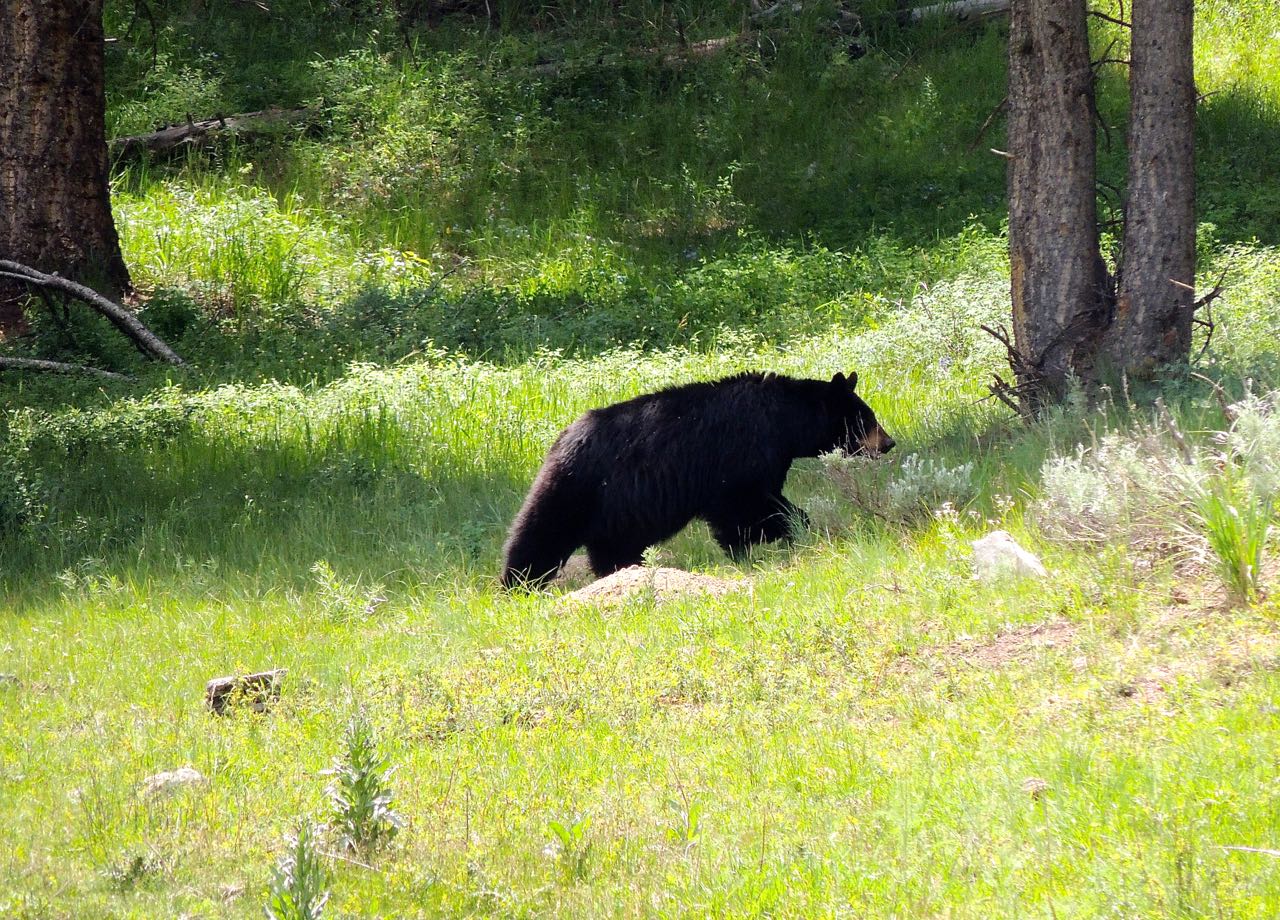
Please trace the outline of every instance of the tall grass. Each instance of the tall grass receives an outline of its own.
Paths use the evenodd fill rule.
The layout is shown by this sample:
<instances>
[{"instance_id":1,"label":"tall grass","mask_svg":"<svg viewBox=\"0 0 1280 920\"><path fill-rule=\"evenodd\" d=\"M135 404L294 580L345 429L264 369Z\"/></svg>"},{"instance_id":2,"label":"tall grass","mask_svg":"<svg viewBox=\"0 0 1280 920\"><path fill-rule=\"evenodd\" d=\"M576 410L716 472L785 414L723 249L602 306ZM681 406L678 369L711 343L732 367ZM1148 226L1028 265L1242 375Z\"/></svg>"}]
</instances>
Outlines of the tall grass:
<instances>
[{"instance_id":1,"label":"tall grass","mask_svg":"<svg viewBox=\"0 0 1280 920\"><path fill-rule=\"evenodd\" d=\"M1195 515L1208 541L1218 573L1234 599L1243 603L1253 602L1262 592L1263 560L1274 512L1272 501L1253 492L1245 479L1225 468L1199 489L1194 498Z\"/></svg>"}]
</instances>

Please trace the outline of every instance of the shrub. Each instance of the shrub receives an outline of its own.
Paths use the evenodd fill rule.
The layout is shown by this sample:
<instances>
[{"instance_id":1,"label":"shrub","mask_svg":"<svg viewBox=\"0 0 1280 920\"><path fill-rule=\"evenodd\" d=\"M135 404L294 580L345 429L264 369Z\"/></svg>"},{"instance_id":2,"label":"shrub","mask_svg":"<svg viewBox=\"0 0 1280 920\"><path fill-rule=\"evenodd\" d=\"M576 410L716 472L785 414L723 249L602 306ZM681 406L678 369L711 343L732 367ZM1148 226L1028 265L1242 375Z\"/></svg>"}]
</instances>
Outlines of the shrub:
<instances>
[{"instance_id":1,"label":"shrub","mask_svg":"<svg viewBox=\"0 0 1280 920\"><path fill-rule=\"evenodd\" d=\"M850 457L837 451L823 455L820 459L828 476L854 505L864 512L890 521L908 523L926 518L943 505L966 505L975 498L978 490L972 461L952 466L941 460L908 454L899 462Z\"/></svg>"},{"instance_id":2,"label":"shrub","mask_svg":"<svg viewBox=\"0 0 1280 920\"><path fill-rule=\"evenodd\" d=\"M1251 396L1229 408L1231 423L1226 430L1211 432L1206 442L1189 442L1166 417L1164 432L1145 424L1133 432L1111 432L1088 448L1078 446L1073 456L1049 458L1042 467L1042 495L1032 510L1043 531L1053 539L1097 544L1121 541L1149 555L1174 558L1184 565L1205 565L1217 571L1234 599L1247 603L1260 595L1262 561L1280 483L1277 451L1280 447L1280 417L1273 410L1275 394L1260 398Z\"/></svg>"}]
</instances>

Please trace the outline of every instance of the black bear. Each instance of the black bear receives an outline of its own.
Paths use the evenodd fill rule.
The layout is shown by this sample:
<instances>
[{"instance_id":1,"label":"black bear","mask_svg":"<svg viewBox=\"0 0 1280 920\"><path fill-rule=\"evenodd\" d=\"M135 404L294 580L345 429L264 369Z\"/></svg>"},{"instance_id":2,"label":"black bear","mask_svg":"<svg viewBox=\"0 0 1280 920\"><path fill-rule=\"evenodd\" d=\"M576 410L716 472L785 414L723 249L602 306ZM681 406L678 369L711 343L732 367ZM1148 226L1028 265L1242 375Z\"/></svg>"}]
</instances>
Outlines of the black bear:
<instances>
[{"instance_id":1,"label":"black bear","mask_svg":"<svg viewBox=\"0 0 1280 920\"><path fill-rule=\"evenodd\" d=\"M676 386L588 412L558 435L513 523L505 548L501 582L505 587L540 585L555 576L575 549L585 544L592 569L599 577L640 562L645 549L676 534L695 517L705 519L723 550L736 557L750 545L788 537L792 518L804 515L781 494L792 460L838 449L850 454L882 454L895 446L867 404L855 393L857 375L836 373L830 381L792 378L771 373L746 373L716 381Z\"/></svg>"}]
</instances>

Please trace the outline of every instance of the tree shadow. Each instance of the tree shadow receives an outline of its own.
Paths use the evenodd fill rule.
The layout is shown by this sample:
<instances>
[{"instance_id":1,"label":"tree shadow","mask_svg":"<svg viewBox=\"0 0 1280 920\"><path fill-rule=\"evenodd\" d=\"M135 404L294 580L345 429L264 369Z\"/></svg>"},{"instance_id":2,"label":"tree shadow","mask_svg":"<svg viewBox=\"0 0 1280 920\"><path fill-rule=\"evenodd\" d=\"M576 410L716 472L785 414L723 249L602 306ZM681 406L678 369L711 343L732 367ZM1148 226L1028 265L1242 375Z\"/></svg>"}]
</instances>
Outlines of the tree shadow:
<instances>
[{"instance_id":1,"label":"tree shadow","mask_svg":"<svg viewBox=\"0 0 1280 920\"><path fill-rule=\"evenodd\" d=\"M92 593L103 586L164 585L217 597L222 592L275 592L309 584L313 564L324 559L346 580L400 587L429 581L443 572L458 574L488 569L527 484L525 474L492 455L469 461L431 444L431 428L406 426L386 419L361 432L354 425L312 432L309 422L294 425L286 409L250 431L250 413L207 411L198 425L180 405L168 412L104 414L100 424L71 412L75 424L26 438L21 483L27 506L14 508L10 493L0 489L0 594L15 611L69 592Z\"/></svg>"}]
</instances>

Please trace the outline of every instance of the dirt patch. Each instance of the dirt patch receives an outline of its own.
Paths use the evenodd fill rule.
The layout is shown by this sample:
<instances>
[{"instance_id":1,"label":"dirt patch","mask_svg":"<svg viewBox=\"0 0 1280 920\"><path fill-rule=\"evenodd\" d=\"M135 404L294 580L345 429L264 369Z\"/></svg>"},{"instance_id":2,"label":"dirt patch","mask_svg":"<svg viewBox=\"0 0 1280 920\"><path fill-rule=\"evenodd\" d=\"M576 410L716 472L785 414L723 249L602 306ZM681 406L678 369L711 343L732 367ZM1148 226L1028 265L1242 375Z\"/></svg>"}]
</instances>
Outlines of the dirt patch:
<instances>
[{"instance_id":1,"label":"dirt patch","mask_svg":"<svg viewBox=\"0 0 1280 920\"><path fill-rule=\"evenodd\" d=\"M1116 688L1117 696L1151 704L1161 701L1183 680L1195 683L1211 681L1225 688L1233 686L1253 672L1280 670L1280 637L1273 635L1244 634L1218 648L1201 655L1170 659L1152 667L1136 678L1119 684Z\"/></svg>"},{"instance_id":2,"label":"dirt patch","mask_svg":"<svg viewBox=\"0 0 1280 920\"><path fill-rule=\"evenodd\" d=\"M1073 644L1077 630L1074 625L1066 621L1058 620L1014 629L986 642L970 639L958 640L926 651L925 655L939 665L960 663L983 669L992 669L1032 661L1047 650L1064 649ZM910 666L910 659L904 659L904 665Z\"/></svg>"},{"instance_id":3,"label":"dirt patch","mask_svg":"<svg viewBox=\"0 0 1280 920\"><path fill-rule=\"evenodd\" d=\"M659 602L690 595L702 595L721 596L742 589L747 582L740 580L730 580L692 573L674 568L632 566L600 579L589 585L565 595L564 601L571 603L588 603L600 606L617 605L635 596L650 595Z\"/></svg>"}]
</instances>

